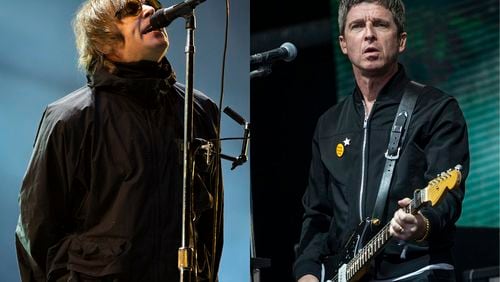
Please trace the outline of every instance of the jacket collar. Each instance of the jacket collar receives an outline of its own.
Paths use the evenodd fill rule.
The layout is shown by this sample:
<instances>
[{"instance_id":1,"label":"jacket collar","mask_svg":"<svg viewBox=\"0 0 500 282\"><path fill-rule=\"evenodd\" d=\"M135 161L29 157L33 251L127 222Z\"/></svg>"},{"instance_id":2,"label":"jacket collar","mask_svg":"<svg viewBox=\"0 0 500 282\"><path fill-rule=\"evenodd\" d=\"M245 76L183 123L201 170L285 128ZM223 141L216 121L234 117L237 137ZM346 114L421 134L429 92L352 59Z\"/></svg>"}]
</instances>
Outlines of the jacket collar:
<instances>
[{"instance_id":1,"label":"jacket collar","mask_svg":"<svg viewBox=\"0 0 500 282\"><path fill-rule=\"evenodd\" d=\"M118 94L131 96L135 99L150 104L148 100L156 100L159 93L166 93L172 88L176 81L175 73L172 69L170 64L165 57L160 63L149 61L143 61L131 63L113 63L117 67L112 73L104 68L100 68L93 74L87 76L89 87L96 89L101 89Z\"/></svg>"},{"instance_id":2,"label":"jacket collar","mask_svg":"<svg viewBox=\"0 0 500 282\"><path fill-rule=\"evenodd\" d=\"M386 84L381 90L377 97L377 102L390 103L399 103L402 97L405 87L409 81L409 79L406 75L405 69L402 65L398 63L398 70L393 76ZM353 93L354 99L356 103L362 103L363 97L359 88L357 83Z\"/></svg>"}]
</instances>

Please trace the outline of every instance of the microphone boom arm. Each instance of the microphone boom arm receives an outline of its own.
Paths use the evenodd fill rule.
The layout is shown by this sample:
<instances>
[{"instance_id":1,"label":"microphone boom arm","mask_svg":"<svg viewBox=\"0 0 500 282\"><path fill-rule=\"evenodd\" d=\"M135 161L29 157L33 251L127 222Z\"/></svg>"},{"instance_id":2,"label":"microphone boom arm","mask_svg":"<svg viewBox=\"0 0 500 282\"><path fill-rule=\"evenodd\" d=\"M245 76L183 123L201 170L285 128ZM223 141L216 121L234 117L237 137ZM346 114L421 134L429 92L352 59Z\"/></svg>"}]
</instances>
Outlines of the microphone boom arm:
<instances>
[{"instance_id":1,"label":"microphone boom arm","mask_svg":"<svg viewBox=\"0 0 500 282\"><path fill-rule=\"evenodd\" d=\"M232 165L231 170L234 170L238 166L244 164L248 159L248 141L250 138L250 123L229 107L225 107L223 111L225 113L231 118L239 124L244 126L244 134L241 151L239 157L234 157L223 154L220 154L221 158L232 161Z\"/></svg>"}]
</instances>

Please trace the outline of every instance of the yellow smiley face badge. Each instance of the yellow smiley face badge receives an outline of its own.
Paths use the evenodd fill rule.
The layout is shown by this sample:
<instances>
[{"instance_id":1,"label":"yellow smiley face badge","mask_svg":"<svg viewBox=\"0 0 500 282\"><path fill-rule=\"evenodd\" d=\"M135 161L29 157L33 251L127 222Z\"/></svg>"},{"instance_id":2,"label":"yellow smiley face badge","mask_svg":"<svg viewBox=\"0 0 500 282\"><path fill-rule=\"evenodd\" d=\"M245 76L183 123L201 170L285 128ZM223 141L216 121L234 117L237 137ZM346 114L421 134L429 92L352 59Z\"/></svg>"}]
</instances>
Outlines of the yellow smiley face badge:
<instances>
[{"instance_id":1,"label":"yellow smiley face badge","mask_svg":"<svg viewBox=\"0 0 500 282\"><path fill-rule=\"evenodd\" d=\"M344 145L342 143L338 143L340 144L337 144L336 149L336 154L338 158L341 158L343 156L345 149Z\"/></svg>"}]
</instances>

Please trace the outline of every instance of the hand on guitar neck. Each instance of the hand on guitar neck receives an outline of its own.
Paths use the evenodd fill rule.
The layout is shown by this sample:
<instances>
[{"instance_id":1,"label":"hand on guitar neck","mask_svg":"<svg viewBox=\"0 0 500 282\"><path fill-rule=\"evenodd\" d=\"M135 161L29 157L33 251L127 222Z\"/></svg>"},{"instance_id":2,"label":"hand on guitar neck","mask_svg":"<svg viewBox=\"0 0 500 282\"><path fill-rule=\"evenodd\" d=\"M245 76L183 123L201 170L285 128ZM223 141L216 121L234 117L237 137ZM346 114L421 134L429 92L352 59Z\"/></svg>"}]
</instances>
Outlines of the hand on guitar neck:
<instances>
[{"instance_id":1,"label":"hand on guitar neck","mask_svg":"<svg viewBox=\"0 0 500 282\"><path fill-rule=\"evenodd\" d=\"M398 239L407 241L412 240L418 240L425 239L429 231L428 228L427 219L422 215L420 211L415 214L407 213L402 209L409 205L412 200L408 198L403 199L398 201L398 205L402 207L395 212L393 217L390 222L390 226L389 231L392 236Z\"/></svg>"}]
</instances>

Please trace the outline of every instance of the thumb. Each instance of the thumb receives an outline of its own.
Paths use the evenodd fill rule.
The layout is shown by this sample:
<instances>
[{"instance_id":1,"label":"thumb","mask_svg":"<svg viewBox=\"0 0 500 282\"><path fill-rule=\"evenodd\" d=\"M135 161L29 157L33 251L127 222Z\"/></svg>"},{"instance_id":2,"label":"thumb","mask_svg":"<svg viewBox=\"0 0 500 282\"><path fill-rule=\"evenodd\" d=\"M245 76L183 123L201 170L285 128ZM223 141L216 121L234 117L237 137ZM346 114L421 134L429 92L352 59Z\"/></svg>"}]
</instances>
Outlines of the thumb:
<instances>
[{"instance_id":1,"label":"thumb","mask_svg":"<svg viewBox=\"0 0 500 282\"><path fill-rule=\"evenodd\" d=\"M411 199L407 198L403 198L405 199L402 199L398 201L398 205L401 207L405 207L409 205L411 203Z\"/></svg>"}]
</instances>

